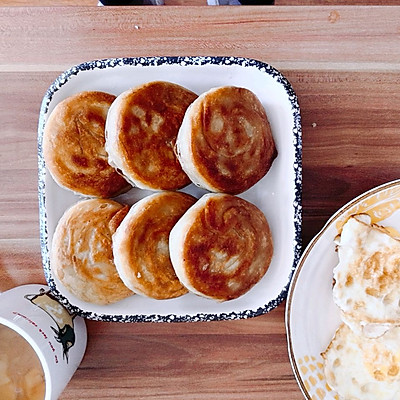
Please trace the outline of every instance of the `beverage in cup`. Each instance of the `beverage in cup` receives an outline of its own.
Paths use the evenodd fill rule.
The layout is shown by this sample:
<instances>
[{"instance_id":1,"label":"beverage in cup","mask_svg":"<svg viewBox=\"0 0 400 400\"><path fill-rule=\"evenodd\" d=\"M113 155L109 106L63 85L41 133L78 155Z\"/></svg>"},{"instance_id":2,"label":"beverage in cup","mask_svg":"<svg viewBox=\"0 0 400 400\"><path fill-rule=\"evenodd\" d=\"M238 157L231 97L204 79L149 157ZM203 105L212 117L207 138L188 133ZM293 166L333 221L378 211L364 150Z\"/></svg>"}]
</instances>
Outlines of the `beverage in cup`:
<instances>
[{"instance_id":1,"label":"beverage in cup","mask_svg":"<svg viewBox=\"0 0 400 400\"><path fill-rule=\"evenodd\" d=\"M48 287L41 285L24 285L9 290L0 294L0 400L54 400L58 398L72 377L83 357L86 347L87 338L86 325L82 318L69 312L52 294Z\"/></svg>"}]
</instances>

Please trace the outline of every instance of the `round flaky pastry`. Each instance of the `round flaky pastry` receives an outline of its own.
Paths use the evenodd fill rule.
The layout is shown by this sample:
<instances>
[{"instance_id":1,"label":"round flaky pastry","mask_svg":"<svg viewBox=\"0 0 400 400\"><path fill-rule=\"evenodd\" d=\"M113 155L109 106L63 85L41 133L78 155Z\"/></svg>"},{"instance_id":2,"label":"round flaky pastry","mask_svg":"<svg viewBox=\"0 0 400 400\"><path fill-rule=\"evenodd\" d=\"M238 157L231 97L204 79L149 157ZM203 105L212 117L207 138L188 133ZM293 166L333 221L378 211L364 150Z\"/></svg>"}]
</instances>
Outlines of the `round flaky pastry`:
<instances>
[{"instance_id":1,"label":"round flaky pastry","mask_svg":"<svg viewBox=\"0 0 400 400\"><path fill-rule=\"evenodd\" d=\"M198 97L187 110L177 137L176 148L176 153L183 168L193 183L210 191L237 194L245 191L255 184L268 172L277 153L270 127L265 110L256 95L248 89L228 86L211 89Z\"/></svg>"},{"instance_id":2,"label":"round flaky pastry","mask_svg":"<svg viewBox=\"0 0 400 400\"><path fill-rule=\"evenodd\" d=\"M190 180L182 169L175 155L174 150L177 134L185 112L187 108L198 95L178 85L169 82L153 81L128 90L119 95L112 105L108 114L106 125L106 149L109 155L109 162L120 170L128 181L139 188L153 190L173 190L181 188L189 184Z\"/></svg>"},{"instance_id":3,"label":"round flaky pastry","mask_svg":"<svg viewBox=\"0 0 400 400\"><path fill-rule=\"evenodd\" d=\"M170 260L168 240L171 229L188 208L194 204L196 199L188 194L177 192L166 192L157 193L146 197L135 204L130 210L113 237L113 247L115 263L120 276L127 287L138 294L157 299L163 299L174 298L187 293L187 289L182 285L176 276Z\"/></svg>"},{"instance_id":4,"label":"round flaky pastry","mask_svg":"<svg viewBox=\"0 0 400 400\"><path fill-rule=\"evenodd\" d=\"M116 97L108 93L93 91L88 91L76 94L58 103L50 115L44 129L43 140L43 152L46 165L55 182L65 188L77 193L92 197L113 197L129 189L130 185L108 162L108 156L105 150L105 122L109 108Z\"/></svg>"},{"instance_id":5,"label":"round flaky pastry","mask_svg":"<svg viewBox=\"0 0 400 400\"><path fill-rule=\"evenodd\" d=\"M264 215L256 206L241 198L227 194L212 194L205 195L192 206L177 223L171 231L169 243L172 264L179 279L189 290L199 295L220 301L235 299L245 293L259 281L265 274L270 264L273 253L273 245L269 225Z\"/></svg>"},{"instance_id":6,"label":"round flaky pastry","mask_svg":"<svg viewBox=\"0 0 400 400\"><path fill-rule=\"evenodd\" d=\"M130 208L108 199L91 199L78 202L66 211L58 223L53 238L52 243L50 265L55 275L68 290L81 300L97 304L107 304L119 301L133 294L123 283L118 274L113 260L112 247L112 236Z\"/></svg>"}]
</instances>

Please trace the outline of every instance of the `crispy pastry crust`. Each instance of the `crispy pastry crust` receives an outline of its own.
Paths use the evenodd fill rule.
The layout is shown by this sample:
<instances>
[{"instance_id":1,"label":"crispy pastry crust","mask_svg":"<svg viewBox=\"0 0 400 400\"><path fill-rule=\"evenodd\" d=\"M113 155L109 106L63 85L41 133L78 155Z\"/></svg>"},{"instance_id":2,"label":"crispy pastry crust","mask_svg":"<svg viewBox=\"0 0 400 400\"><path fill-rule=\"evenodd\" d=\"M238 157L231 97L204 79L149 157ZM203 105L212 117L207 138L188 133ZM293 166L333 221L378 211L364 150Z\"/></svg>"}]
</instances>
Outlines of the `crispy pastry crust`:
<instances>
[{"instance_id":1,"label":"crispy pastry crust","mask_svg":"<svg viewBox=\"0 0 400 400\"><path fill-rule=\"evenodd\" d=\"M158 190L173 190L181 188L189 184L190 180L182 169L174 153L174 148L178 131L187 107L194 101L197 95L190 91L178 85L168 82L156 81L147 83L124 92L114 102L109 112L106 125L106 148L109 155L109 162L120 170L127 180L134 185L143 189Z\"/></svg>"},{"instance_id":2,"label":"crispy pastry crust","mask_svg":"<svg viewBox=\"0 0 400 400\"><path fill-rule=\"evenodd\" d=\"M129 189L127 181L112 167L108 163L105 147L105 123L108 109L116 97L108 93L92 91L93 92L82 92L72 96L60 102L51 113L44 129L43 144L43 149L46 165L55 181L61 186L77 193L92 197L113 197Z\"/></svg>"},{"instance_id":3,"label":"crispy pastry crust","mask_svg":"<svg viewBox=\"0 0 400 400\"><path fill-rule=\"evenodd\" d=\"M199 186L211 191L238 194L248 189L261 179L268 171L277 155L277 151L265 110L256 96L248 89L236 87L221 87L212 89L198 97L187 110L178 135L176 147L176 153L183 168L193 182Z\"/></svg>"},{"instance_id":4,"label":"crispy pastry crust","mask_svg":"<svg viewBox=\"0 0 400 400\"><path fill-rule=\"evenodd\" d=\"M117 269L123 281L132 291L145 296L157 299L163 299L174 298L187 293L187 289L182 285L176 276L170 260L168 241L171 229L188 208L194 204L196 199L188 194L177 192L161 192L146 197L133 206L113 237L114 258Z\"/></svg>"},{"instance_id":5,"label":"crispy pastry crust","mask_svg":"<svg viewBox=\"0 0 400 400\"><path fill-rule=\"evenodd\" d=\"M91 199L78 202L66 211L57 225L52 242L51 257L51 267L55 275L69 291L81 300L97 304L107 304L119 301L133 294L123 283L118 274L113 260L112 247L112 236L128 211L129 207L108 199Z\"/></svg>"},{"instance_id":6,"label":"crispy pastry crust","mask_svg":"<svg viewBox=\"0 0 400 400\"><path fill-rule=\"evenodd\" d=\"M206 194L195 205L188 210L171 231L170 238L171 259L176 273L181 282L191 291L202 296L221 301L235 299L247 292L252 287L264 276L270 264L273 253L273 244L269 225L264 215L257 207L245 200L228 194Z\"/></svg>"}]
</instances>

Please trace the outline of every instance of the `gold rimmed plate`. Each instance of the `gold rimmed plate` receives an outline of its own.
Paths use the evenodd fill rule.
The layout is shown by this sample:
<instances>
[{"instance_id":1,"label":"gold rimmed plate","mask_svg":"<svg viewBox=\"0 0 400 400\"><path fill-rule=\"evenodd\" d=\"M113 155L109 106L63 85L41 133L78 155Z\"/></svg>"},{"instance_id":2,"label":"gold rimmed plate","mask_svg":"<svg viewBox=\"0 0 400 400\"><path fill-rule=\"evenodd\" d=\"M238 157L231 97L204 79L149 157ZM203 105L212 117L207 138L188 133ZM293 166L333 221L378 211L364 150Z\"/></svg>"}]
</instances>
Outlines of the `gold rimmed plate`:
<instances>
[{"instance_id":1,"label":"gold rimmed plate","mask_svg":"<svg viewBox=\"0 0 400 400\"><path fill-rule=\"evenodd\" d=\"M306 399L335 400L339 399L338 395L327 385L323 371L323 362L321 354L327 347L334 335L341 322L338 309L333 301L332 290L333 268L338 264L338 257L335 248L334 238L341 232L343 225L351 215L365 213L369 215L373 223L394 228L396 231L400 231L400 179L382 185L372 189L352 200L336 212L308 245L301 257L289 288L286 306L286 326L289 357L295 377Z\"/></svg>"}]
</instances>

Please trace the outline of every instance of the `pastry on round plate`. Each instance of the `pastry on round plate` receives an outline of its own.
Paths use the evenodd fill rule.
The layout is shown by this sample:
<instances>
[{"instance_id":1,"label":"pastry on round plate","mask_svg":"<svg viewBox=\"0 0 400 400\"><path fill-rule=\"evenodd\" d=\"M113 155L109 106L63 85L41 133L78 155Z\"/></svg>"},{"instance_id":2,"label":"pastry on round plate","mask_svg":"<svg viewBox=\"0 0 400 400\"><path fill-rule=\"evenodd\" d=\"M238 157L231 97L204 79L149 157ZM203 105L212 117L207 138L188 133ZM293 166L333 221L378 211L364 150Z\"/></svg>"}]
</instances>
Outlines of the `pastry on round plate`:
<instances>
[{"instance_id":1,"label":"pastry on round plate","mask_svg":"<svg viewBox=\"0 0 400 400\"><path fill-rule=\"evenodd\" d=\"M143 189L158 190L173 190L181 188L189 184L190 180L182 169L174 153L176 137L186 109L195 99L197 95L183 87L169 82L159 81L154 81L135 87L120 94L110 108L106 123L106 149L109 155L110 164L118 168L128 181L135 186Z\"/></svg>"},{"instance_id":2,"label":"pastry on round plate","mask_svg":"<svg viewBox=\"0 0 400 400\"><path fill-rule=\"evenodd\" d=\"M261 179L269 170L273 161L277 157L277 152L267 116L264 108L255 94L248 89L228 86L211 89L198 97L187 110L177 137L176 148L176 153L183 168L194 184L210 191L237 194L243 192L248 189Z\"/></svg>"},{"instance_id":3,"label":"pastry on round plate","mask_svg":"<svg viewBox=\"0 0 400 400\"><path fill-rule=\"evenodd\" d=\"M254 205L245 200L232 195L211 193L205 195L192 206L177 223L171 231L169 243L172 264L179 279L189 290L199 295L220 301L235 299L244 294L264 276L270 264L273 253L273 244L270 229L264 214Z\"/></svg>"},{"instance_id":4,"label":"pastry on round plate","mask_svg":"<svg viewBox=\"0 0 400 400\"><path fill-rule=\"evenodd\" d=\"M123 283L118 274L113 260L112 247L112 236L130 208L108 199L90 199L78 202L66 211L59 221L53 237L50 260L51 268L54 274L67 289L78 298L84 301L97 304L107 304L119 301L133 294Z\"/></svg>"},{"instance_id":5,"label":"pastry on round plate","mask_svg":"<svg viewBox=\"0 0 400 400\"><path fill-rule=\"evenodd\" d=\"M163 299L174 298L187 293L187 289L181 284L176 276L170 260L169 247L169 236L171 229L188 208L194 204L197 199L185 193L164 191L146 197L133 205L113 237L113 249L115 263L120 276L126 286L138 294L157 299Z\"/></svg>"},{"instance_id":6,"label":"pastry on round plate","mask_svg":"<svg viewBox=\"0 0 400 400\"><path fill-rule=\"evenodd\" d=\"M80 194L91 197L113 197L129 189L130 185L115 169L108 164L108 156L105 150L105 122L109 108L116 97L107 93L95 91L86 91L74 95L60 102L51 113L44 128L43 141L43 152L46 165L53 178L60 186Z\"/></svg>"}]
</instances>

